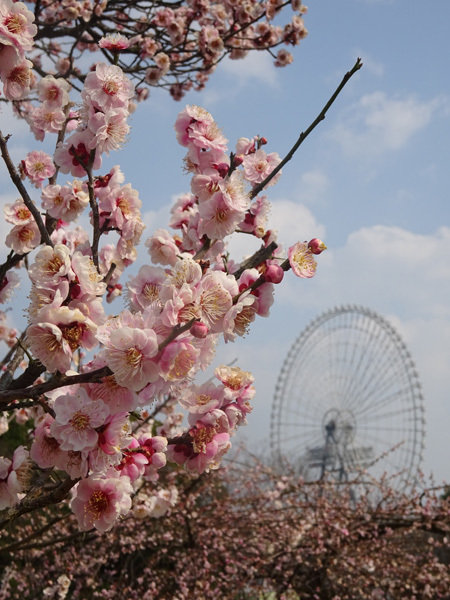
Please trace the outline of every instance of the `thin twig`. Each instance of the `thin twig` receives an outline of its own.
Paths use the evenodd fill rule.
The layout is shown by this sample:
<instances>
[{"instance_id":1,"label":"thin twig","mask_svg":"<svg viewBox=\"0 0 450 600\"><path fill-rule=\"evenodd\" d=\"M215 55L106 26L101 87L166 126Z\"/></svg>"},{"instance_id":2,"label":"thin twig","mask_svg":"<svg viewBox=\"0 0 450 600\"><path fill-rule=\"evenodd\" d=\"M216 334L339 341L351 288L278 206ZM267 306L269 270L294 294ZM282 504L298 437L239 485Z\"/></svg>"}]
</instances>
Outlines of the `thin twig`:
<instances>
[{"instance_id":1,"label":"thin twig","mask_svg":"<svg viewBox=\"0 0 450 600\"><path fill-rule=\"evenodd\" d=\"M302 132L294 145L285 157L280 163L261 183L254 187L250 195L251 199L255 198L267 185L272 180L288 161L290 161L299 147L308 136L316 127L320 122L324 120L327 112L351 77L364 65L359 57L352 69L345 74L341 82L320 113L310 126L303 132Z\"/></svg>"}]
</instances>

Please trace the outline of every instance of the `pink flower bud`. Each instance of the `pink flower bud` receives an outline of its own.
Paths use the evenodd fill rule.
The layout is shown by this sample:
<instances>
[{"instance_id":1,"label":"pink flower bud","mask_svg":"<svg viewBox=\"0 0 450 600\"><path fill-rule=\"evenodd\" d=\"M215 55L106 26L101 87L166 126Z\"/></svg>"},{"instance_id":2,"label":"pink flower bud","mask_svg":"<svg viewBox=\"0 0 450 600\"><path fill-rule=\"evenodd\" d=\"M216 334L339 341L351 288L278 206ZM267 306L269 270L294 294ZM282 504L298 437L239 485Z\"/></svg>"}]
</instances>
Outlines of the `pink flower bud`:
<instances>
[{"instance_id":1,"label":"pink flower bud","mask_svg":"<svg viewBox=\"0 0 450 600\"><path fill-rule=\"evenodd\" d=\"M196 321L192 326L190 329L190 332L193 337L200 339L204 339L208 334L209 330L207 326L203 323L199 321Z\"/></svg>"},{"instance_id":2,"label":"pink flower bud","mask_svg":"<svg viewBox=\"0 0 450 600\"><path fill-rule=\"evenodd\" d=\"M244 156L241 154L237 155L236 155L233 160L233 164L235 167L240 166L243 162Z\"/></svg>"},{"instance_id":3,"label":"pink flower bud","mask_svg":"<svg viewBox=\"0 0 450 600\"><path fill-rule=\"evenodd\" d=\"M284 271L280 265L274 264L270 264L267 268L264 274L264 276L267 282L276 284L281 282L284 276Z\"/></svg>"},{"instance_id":4,"label":"pink flower bud","mask_svg":"<svg viewBox=\"0 0 450 600\"><path fill-rule=\"evenodd\" d=\"M321 240L317 238L313 238L308 244L308 247L313 254L317 255L324 251L324 250L328 248L326 246Z\"/></svg>"},{"instance_id":5,"label":"pink flower bud","mask_svg":"<svg viewBox=\"0 0 450 600\"><path fill-rule=\"evenodd\" d=\"M265 145L269 142L268 141L265 137L261 137L260 139L260 143L261 145Z\"/></svg>"},{"instance_id":6,"label":"pink flower bud","mask_svg":"<svg viewBox=\"0 0 450 600\"><path fill-rule=\"evenodd\" d=\"M228 174L229 169L229 165L226 163L220 163L215 165L215 169L218 171L219 175L223 178Z\"/></svg>"}]
</instances>

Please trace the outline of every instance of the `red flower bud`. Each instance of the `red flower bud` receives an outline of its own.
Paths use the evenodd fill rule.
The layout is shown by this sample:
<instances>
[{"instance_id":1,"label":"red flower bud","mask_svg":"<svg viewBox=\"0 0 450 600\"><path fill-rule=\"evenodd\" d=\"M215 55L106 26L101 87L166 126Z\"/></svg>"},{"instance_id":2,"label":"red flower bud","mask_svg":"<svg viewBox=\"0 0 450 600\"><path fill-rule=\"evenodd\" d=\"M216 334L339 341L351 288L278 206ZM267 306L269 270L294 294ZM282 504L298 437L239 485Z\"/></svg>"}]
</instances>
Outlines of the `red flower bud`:
<instances>
[{"instance_id":1,"label":"red flower bud","mask_svg":"<svg viewBox=\"0 0 450 600\"><path fill-rule=\"evenodd\" d=\"M191 335L196 338L201 339L205 339L209 331L208 327L203 323L199 321L197 321L191 326L190 331Z\"/></svg>"},{"instance_id":2,"label":"red flower bud","mask_svg":"<svg viewBox=\"0 0 450 600\"><path fill-rule=\"evenodd\" d=\"M317 255L324 251L324 250L328 248L326 246L321 240L317 238L313 238L308 244L308 248L310 249L311 253Z\"/></svg>"},{"instance_id":3,"label":"red flower bud","mask_svg":"<svg viewBox=\"0 0 450 600\"><path fill-rule=\"evenodd\" d=\"M280 265L274 264L270 264L267 268L264 274L266 281L272 283L276 284L281 282L284 276L284 271Z\"/></svg>"}]
</instances>

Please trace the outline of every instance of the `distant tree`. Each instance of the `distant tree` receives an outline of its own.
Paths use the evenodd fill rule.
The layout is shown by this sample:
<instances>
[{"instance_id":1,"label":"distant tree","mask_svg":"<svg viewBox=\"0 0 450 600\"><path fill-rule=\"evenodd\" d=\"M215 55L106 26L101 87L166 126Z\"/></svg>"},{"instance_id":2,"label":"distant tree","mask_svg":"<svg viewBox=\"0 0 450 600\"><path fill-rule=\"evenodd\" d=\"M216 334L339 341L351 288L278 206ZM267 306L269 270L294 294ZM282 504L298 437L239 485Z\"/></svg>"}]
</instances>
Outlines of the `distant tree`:
<instances>
[{"instance_id":1,"label":"distant tree","mask_svg":"<svg viewBox=\"0 0 450 600\"><path fill-rule=\"evenodd\" d=\"M42 511L29 516L27 525L10 534L0 555L3 568L1 600L26 600L37 597L72 598L187 600L191 599L260 600L383 600L448 598L450 586L449 550L450 505L432 490L422 490L406 496L395 492L384 482L374 482L355 504L351 483L306 483L293 474L281 477L255 460L239 470L235 467L192 479L181 472L166 473L164 483L159 482L158 501L149 504L145 486L139 490L133 510L109 532L103 535L96 531L79 532L75 518L65 509ZM28 539L32 531L39 531L39 538Z\"/></svg>"}]
</instances>

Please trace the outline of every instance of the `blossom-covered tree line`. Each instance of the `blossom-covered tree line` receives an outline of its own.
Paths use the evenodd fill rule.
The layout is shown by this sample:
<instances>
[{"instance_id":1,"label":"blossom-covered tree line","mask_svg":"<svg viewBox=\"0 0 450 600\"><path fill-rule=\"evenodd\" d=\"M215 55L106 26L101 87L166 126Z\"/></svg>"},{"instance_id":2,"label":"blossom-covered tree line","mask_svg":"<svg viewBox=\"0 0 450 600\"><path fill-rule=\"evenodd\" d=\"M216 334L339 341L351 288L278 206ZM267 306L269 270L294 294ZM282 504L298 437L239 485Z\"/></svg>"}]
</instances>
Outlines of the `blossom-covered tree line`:
<instances>
[{"instance_id":1,"label":"blossom-covered tree line","mask_svg":"<svg viewBox=\"0 0 450 600\"><path fill-rule=\"evenodd\" d=\"M420 484L412 494L393 492L389 480L369 482L356 501L353 491L358 482L304 482L297 473L286 469L283 475L252 459L239 455L230 469L224 469L192 479L182 472L164 472L166 491L149 505L145 487L152 483L144 480L131 513L108 532L81 532L67 507L32 513L25 526L10 532L0 553L0 561L4 569L0 600L30 600L34 598L78 598L84 600L99 598L138 600L214 600L218 598L233 600L432 600L447 599L450 586L449 549L450 505L439 490L424 489ZM173 504L167 513L167 503Z\"/></svg>"},{"instance_id":2,"label":"blossom-covered tree line","mask_svg":"<svg viewBox=\"0 0 450 600\"><path fill-rule=\"evenodd\" d=\"M314 276L317 256L326 248L321 240L300 241L284 251L269 223L266 189L275 183L300 144L320 122L350 77L362 67L359 58L311 125L300 136L283 161L276 152L267 152L265 137L239 138L231 152L224 134L207 110L191 105L181 110L175 124L176 139L187 151L183 166L191 178L191 191L178 198L170 213L169 230L158 229L144 242L151 259L124 282L124 270L135 262L144 227L141 217L142 200L118 166L102 172L102 157L120 148L130 131L127 119L151 84L169 88L176 99L193 86L200 88L222 57L241 58L250 50L275 52L278 66L289 63L284 46L296 45L305 35L302 3L256 2L125 2L69 1L26 3L0 0L0 72L4 98L18 118L25 119L38 142L54 143L53 155L34 148L14 164L9 153L14 140L5 130L0 133L1 158L18 195L15 201L4 206L4 220L10 227L5 243L8 253L0 268L0 301L6 304L26 278L31 282L30 300L21 330L9 327L6 311L1 312L1 338L9 348L1 362L0 395L2 457L0 463L0 527L47 506L68 502L81 530L109 531L118 519L127 515L145 480L149 506L168 491L157 487L160 471L178 466L195 475L217 469L238 426L245 424L254 392L252 375L238 367L216 366L213 381L194 380L194 375L211 364L219 337L229 342L246 333L256 316L268 317L275 287L290 268L300 279ZM255 236L262 247L246 260L228 255L227 239L231 234ZM290 12L285 26L274 24L283 8ZM76 224L88 213L90 231ZM189 414L185 425L180 408ZM128 308L117 302L122 294Z\"/></svg>"}]
</instances>

